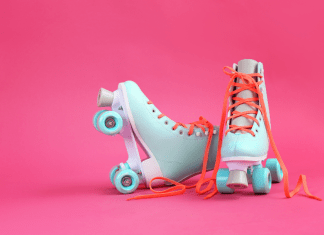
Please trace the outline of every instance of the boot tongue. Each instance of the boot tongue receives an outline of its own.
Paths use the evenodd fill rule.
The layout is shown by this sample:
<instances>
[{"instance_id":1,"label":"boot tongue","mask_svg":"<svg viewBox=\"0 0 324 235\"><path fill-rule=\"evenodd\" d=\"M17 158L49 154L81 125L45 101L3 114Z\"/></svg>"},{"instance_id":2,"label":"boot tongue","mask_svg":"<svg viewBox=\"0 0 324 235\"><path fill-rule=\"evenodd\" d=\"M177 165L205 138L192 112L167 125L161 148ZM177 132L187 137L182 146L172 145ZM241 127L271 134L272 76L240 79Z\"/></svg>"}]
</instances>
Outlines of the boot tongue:
<instances>
[{"instance_id":1,"label":"boot tongue","mask_svg":"<svg viewBox=\"0 0 324 235\"><path fill-rule=\"evenodd\" d=\"M238 62L238 72L249 74L253 73L257 73L257 68L258 62L254 60L250 59L244 59ZM253 120L240 116L241 117L234 118L231 123L232 125L243 126L249 126L253 125ZM253 92L249 90L244 90L235 95L237 96L235 97L245 98L243 99L257 97L256 93ZM241 112L253 110L256 110L256 108L251 106L247 104L242 104L234 108L234 110ZM236 82L239 83L243 83L241 79L240 78L236 78ZM242 131L236 131L236 133L240 133L244 134L248 132ZM257 116L255 114L247 114L253 117ZM241 87L236 87L237 90Z\"/></svg>"},{"instance_id":2,"label":"boot tongue","mask_svg":"<svg viewBox=\"0 0 324 235\"><path fill-rule=\"evenodd\" d=\"M253 73L257 73L257 68L258 62L254 60L250 59L244 59L238 62L238 72L249 74Z\"/></svg>"}]
</instances>

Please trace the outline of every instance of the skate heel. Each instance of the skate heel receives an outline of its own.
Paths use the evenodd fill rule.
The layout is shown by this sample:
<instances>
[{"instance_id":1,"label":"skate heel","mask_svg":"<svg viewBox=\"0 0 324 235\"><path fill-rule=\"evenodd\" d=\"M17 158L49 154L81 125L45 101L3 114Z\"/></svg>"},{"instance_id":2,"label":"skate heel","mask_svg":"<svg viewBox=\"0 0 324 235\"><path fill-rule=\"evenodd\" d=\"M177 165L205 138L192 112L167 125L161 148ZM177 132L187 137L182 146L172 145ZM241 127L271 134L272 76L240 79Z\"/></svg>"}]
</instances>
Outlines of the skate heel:
<instances>
[{"instance_id":1,"label":"skate heel","mask_svg":"<svg viewBox=\"0 0 324 235\"><path fill-rule=\"evenodd\" d=\"M233 189L243 189L248 187L247 173L245 171L239 170L233 170L229 172L229 174L228 179L226 183L226 186Z\"/></svg>"},{"instance_id":2,"label":"skate heel","mask_svg":"<svg viewBox=\"0 0 324 235\"><path fill-rule=\"evenodd\" d=\"M145 180L146 187L149 187L149 184L152 179L156 177L163 177L163 175L158 164L158 163L155 158L148 158L142 162L142 168L143 172L142 173ZM159 186L164 185L164 181L162 180L155 180L152 182L152 186Z\"/></svg>"}]
</instances>

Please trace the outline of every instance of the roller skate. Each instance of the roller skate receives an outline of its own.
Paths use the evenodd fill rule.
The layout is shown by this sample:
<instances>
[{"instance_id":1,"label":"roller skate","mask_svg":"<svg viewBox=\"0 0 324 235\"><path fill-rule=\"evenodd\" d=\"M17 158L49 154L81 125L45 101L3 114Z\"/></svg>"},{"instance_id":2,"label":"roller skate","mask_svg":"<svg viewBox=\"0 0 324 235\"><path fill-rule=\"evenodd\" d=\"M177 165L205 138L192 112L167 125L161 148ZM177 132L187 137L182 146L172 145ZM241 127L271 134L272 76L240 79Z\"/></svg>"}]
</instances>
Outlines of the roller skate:
<instances>
[{"instance_id":1,"label":"roller skate","mask_svg":"<svg viewBox=\"0 0 324 235\"><path fill-rule=\"evenodd\" d=\"M97 104L100 107L111 107L112 111L102 110L96 113L93 119L93 124L96 129L104 134L114 136L118 134L123 137L126 147L128 155L128 160L113 167L110 172L110 181L116 187L118 191L124 194L128 194L134 192L140 183L148 187L163 185L175 184L195 175L213 169L217 152L218 138L218 127L215 127L201 116L199 121L188 124L175 122L160 112L158 108L145 96L135 82L127 81L118 85L118 89L113 92L101 88L98 95ZM138 148L136 142L145 151L147 159L142 161L139 154ZM181 187L182 191L186 190ZM169 190L166 194L170 194Z\"/></svg>"},{"instance_id":2,"label":"roller skate","mask_svg":"<svg viewBox=\"0 0 324 235\"><path fill-rule=\"evenodd\" d=\"M263 64L254 60L248 59L239 61L238 65L234 64L233 68L228 67L224 67L224 73L230 76L231 80L227 88L223 105L222 116L220 128L218 154L212 179L216 180L216 188L209 197L218 192L228 194L234 193L234 190L240 188L247 188L251 183L255 194L268 194L273 183L278 183L284 180L284 190L286 197L290 198L296 194L302 185L308 197L319 200L321 199L311 194L308 190L305 175L300 175L296 188L289 193L288 172L276 147L270 128L270 116L264 74ZM266 160L269 147L269 140L277 159L268 159L264 168L262 162ZM221 155L221 160L225 162L228 168L218 169ZM225 135L223 138L223 131L225 127ZM229 106L227 109L227 102L229 102Z\"/></svg>"},{"instance_id":3,"label":"roller skate","mask_svg":"<svg viewBox=\"0 0 324 235\"><path fill-rule=\"evenodd\" d=\"M221 151L222 161L226 162L228 169L219 169L217 176L217 187L220 193L233 193L236 188L247 188L249 183L252 184L254 193L262 194L266 194L270 192L272 182L281 182L283 175L282 169L276 159L269 159L266 163L266 167L262 167L262 161L266 160L269 147L268 137L261 111L256 108L259 106L258 96L254 87L247 82L244 77L236 77L234 81L235 86L232 86L231 91L234 97L230 100L228 116L227 129L223 142ZM237 73L246 74L260 74L261 76L250 77L255 81L263 95L266 110L270 123L270 117L265 84L263 73L263 65L253 60L240 60L238 65L234 64L233 68Z\"/></svg>"}]
</instances>

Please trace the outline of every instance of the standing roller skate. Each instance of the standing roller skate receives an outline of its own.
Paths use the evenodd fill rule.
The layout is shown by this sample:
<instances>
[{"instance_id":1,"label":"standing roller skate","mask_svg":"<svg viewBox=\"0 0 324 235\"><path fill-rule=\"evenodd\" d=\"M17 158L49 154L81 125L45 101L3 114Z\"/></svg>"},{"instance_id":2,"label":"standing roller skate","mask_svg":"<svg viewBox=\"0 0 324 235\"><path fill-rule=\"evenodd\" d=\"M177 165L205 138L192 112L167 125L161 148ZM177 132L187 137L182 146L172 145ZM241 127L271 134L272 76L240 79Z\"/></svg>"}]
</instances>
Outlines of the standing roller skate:
<instances>
[{"instance_id":1,"label":"standing roller skate","mask_svg":"<svg viewBox=\"0 0 324 235\"><path fill-rule=\"evenodd\" d=\"M217 176L217 188L222 193L233 193L236 188L248 188L248 183L252 183L254 193L265 194L270 192L272 182L280 183L283 177L283 173L277 159L268 159L264 169L261 162L266 159L269 147L268 135L262 114L260 108L259 99L255 85L257 85L263 96L265 106L263 107L266 112L270 125L270 116L265 83L263 75L263 65L253 60L240 60L238 65L234 64L233 69L239 76L234 78L233 85L231 89L232 99L229 100L229 108L227 126L221 152L222 157L222 161L226 162L228 169L219 169ZM250 74L247 80L245 74ZM250 80L253 79L255 83Z\"/></svg>"},{"instance_id":2,"label":"standing roller skate","mask_svg":"<svg viewBox=\"0 0 324 235\"><path fill-rule=\"evenodd\" d=\"M279 183L284 179L284 189L286 197L290 198L296 194L302 185L308 197L319 200L321 199L312 195L307 189L306 178L304 175L300 175L296 188L289 193L288 172L276 147L270 128L270 116L264 74L263 64L254 60L248 59L239 61L238 65L234 64L233 68L225 67L223 72L231 77L230 81L226 91L223 106L219 138L219 144L216 163L213 175L207 188L201 192L203 193L210 190L213 184L217 186L212 193L206 197L210 197L218 192L232 194L236 188L247 188L249 183L252 183L254 193L259 194L265 194L269 193L273 182ZM264 168L261 162L267 158L269 146L269 140L277 159L268 159ZM219 169L220 157L222 161L226 162L228 169ZM223 133L224 125L226 130L223 138ZM227 110L227 100L230 104Z\"/></svg>"},{"instance_id":3,"label":"standing roller skate","mask_svg":"<svg viewBox=\"0 0 324 235\"><path fill-rule=\"evenodd\" d=\"M139 184L143 184L147 187L162 185L169 183L178 185L172 190L168 189L161 193L165 196L183 193L187 187L177 182L179 182L200 173L212 170L215 164L218 142L218 127L215 127L202 117L196 122L190 124L186 124L175 122L160 112L154 104L145 96L135 82L128 81L119 84L117 91L111 92L101 88L98 95L98 107L111 107L113 111L103 110L96 113L93 119L93 123L96 129L101 132L108 135L113 135L120 134L124 139L128 155L128 160L113 167L110 172L110 179L113 185L122 193L126 194L134 192L137 188ZM136 143L137 141L147 154L147 159L141 161Z\"/></svg>"}]
</instances>

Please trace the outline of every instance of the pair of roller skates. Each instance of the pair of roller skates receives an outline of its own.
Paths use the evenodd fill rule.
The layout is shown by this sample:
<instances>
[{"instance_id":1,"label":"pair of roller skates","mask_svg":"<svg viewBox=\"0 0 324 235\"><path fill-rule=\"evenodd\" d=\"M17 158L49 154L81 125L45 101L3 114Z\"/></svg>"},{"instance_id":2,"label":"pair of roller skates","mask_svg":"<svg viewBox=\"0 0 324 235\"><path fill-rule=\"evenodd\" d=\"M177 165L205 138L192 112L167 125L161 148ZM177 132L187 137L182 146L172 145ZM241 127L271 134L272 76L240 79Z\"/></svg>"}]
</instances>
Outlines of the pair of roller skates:
<instances>
[{"instance_id":1,"label":"pair of roller skates","mask_svg":"<svg viewBox=\"0 0 324 235\"><path fill-rule=\"evenodd\" d=\"M196 122L186 124L175 122L159 111L157 107L148 99L134 82L129 81L119 84L117 90L113 92L101 88L98 95L97 103L98 107L111 107L113 111L103 110L96 113L93 119L93 124L98 131L108 135L120 134L124 139L128 155L128 160L113 167L110 172L110 180L120 193L126 194L134 192L140 183L150 188L156 193L154 197L171 195L170 190L154 191L152 186L176 184L175 191L180 190L182 194L187 187L179 183L195 175L202 173L199 186L195 185L197 193L203 193L210 189L211 184L204 190L200 191L201 184L211 181L215 184L214 193L234 193L235 189L248 187L248 183L252 183L254 194L269 194L273 182L277 183L281 182L286 171L278 152L277 159L268 159L264 168L261 163L267 158L269 146L269 137L272 141L269 111L264 75L263 64L249 59L240 61L231 68L227 67L231 72L224 71L231 79L226 92L221 123L220 127L214 126L202 117ZM148 158L142 161L139 154L137 143L142 147ZM226 162L228 169L218 169L220 160ZM211 179L204 179L206 171L214 170ZM285 193L288 198L287 190L288 186L285 181ZM229 107L227 107L227 98L229 102ZM224 127L226 131L223 138Z\"/></svg>"}]
</instances>

